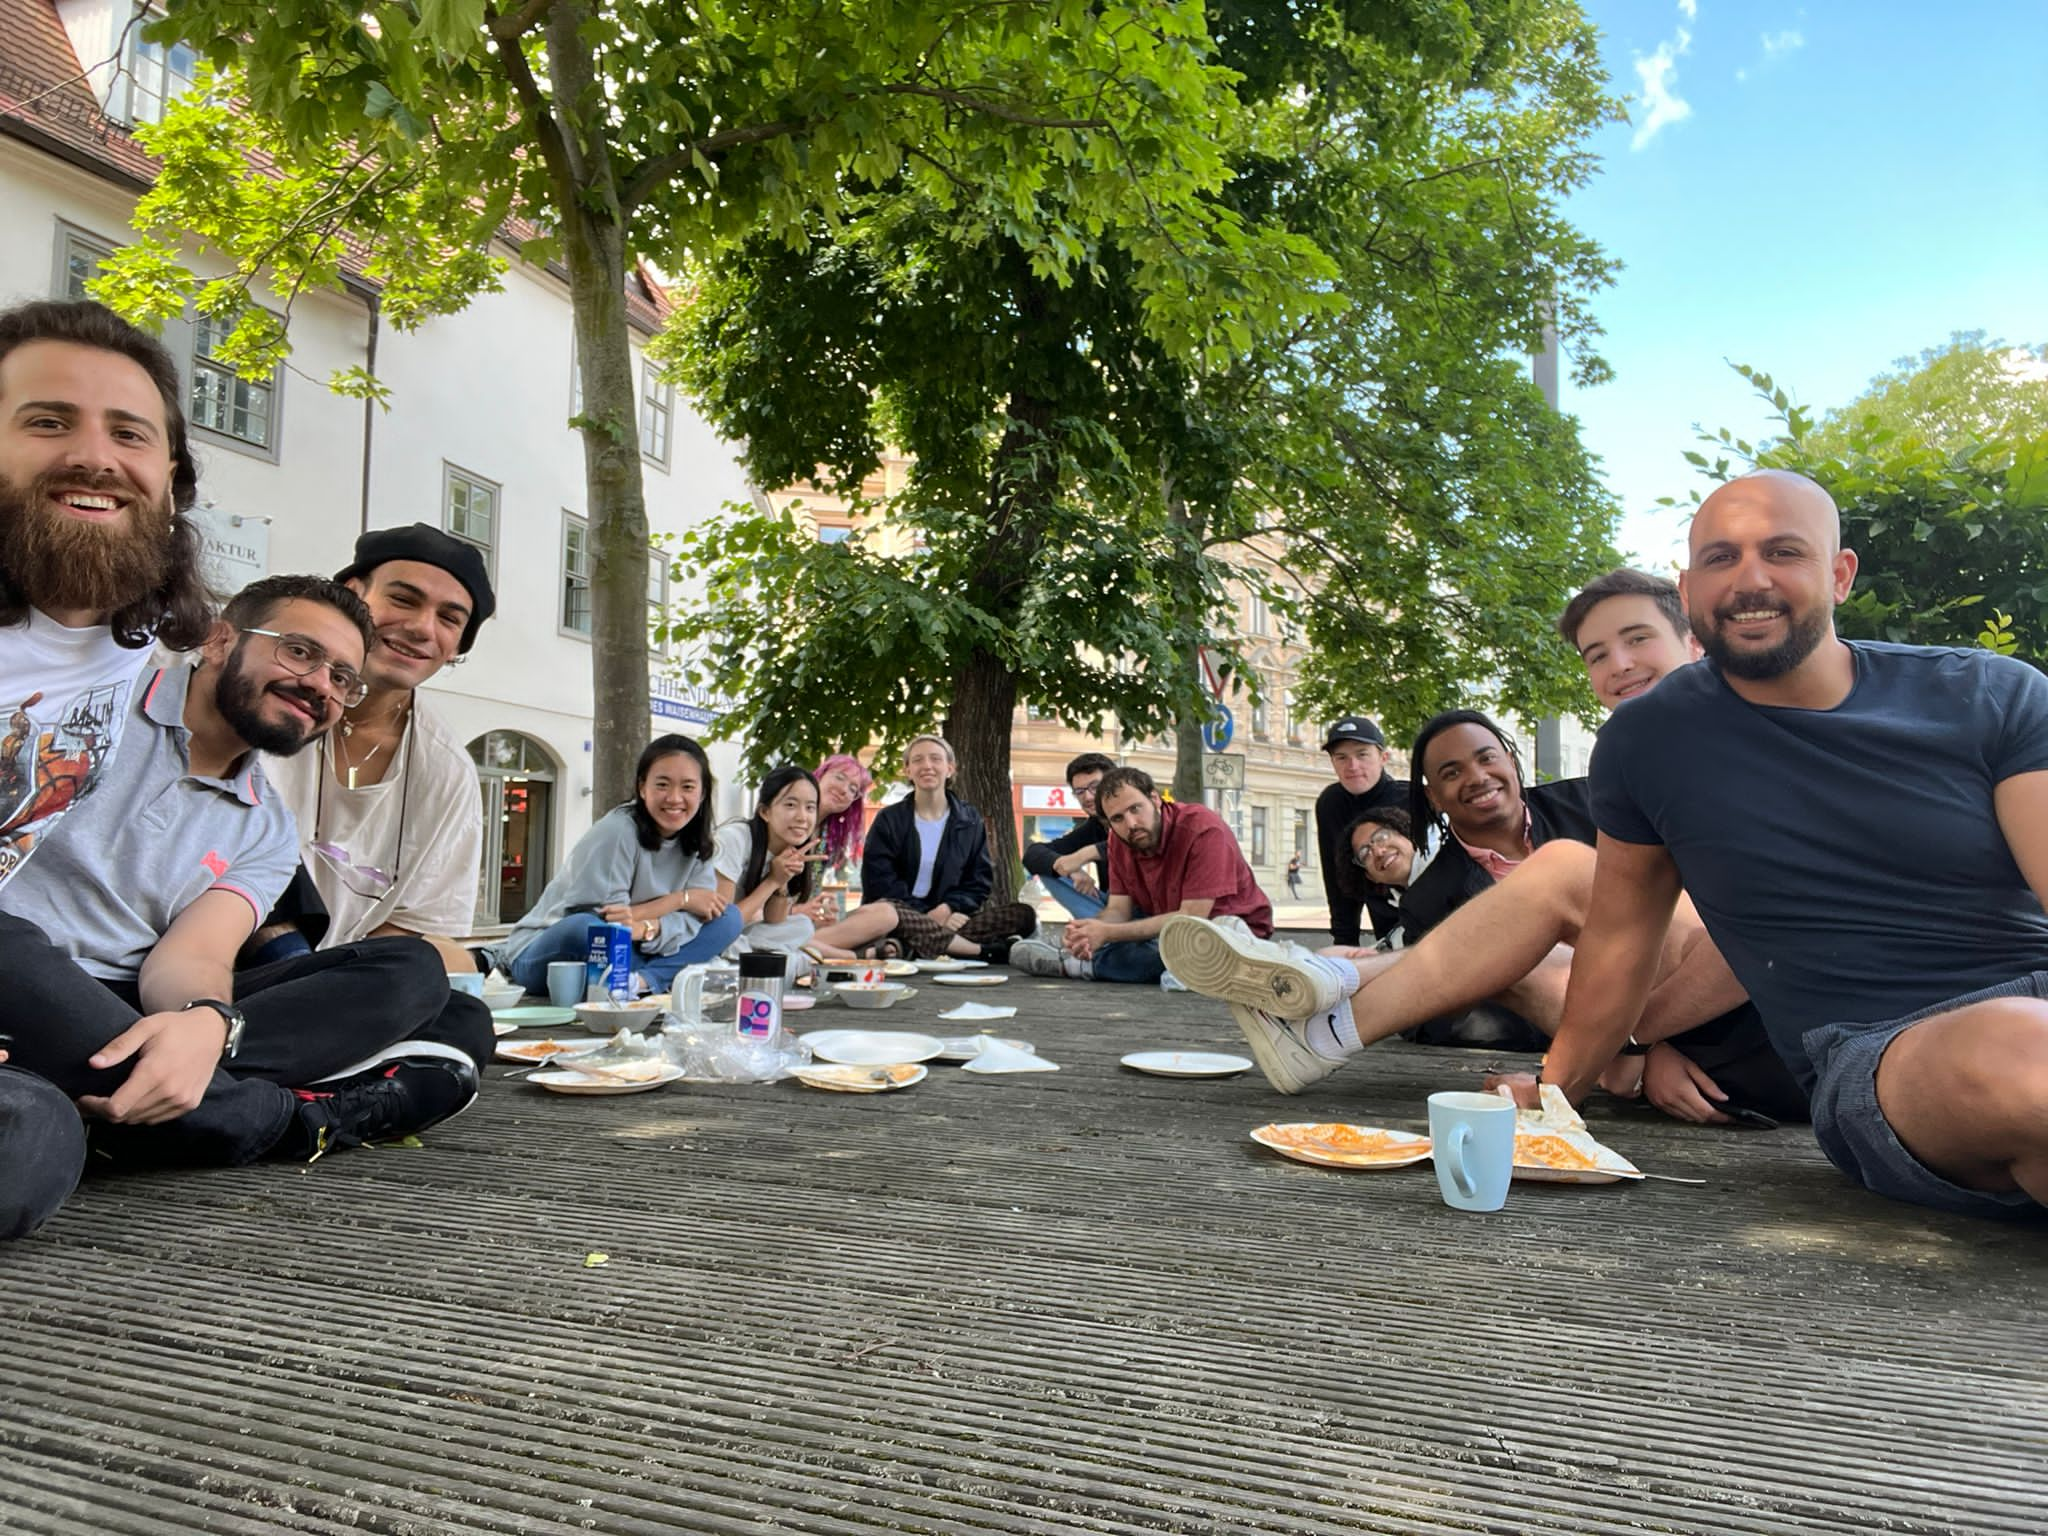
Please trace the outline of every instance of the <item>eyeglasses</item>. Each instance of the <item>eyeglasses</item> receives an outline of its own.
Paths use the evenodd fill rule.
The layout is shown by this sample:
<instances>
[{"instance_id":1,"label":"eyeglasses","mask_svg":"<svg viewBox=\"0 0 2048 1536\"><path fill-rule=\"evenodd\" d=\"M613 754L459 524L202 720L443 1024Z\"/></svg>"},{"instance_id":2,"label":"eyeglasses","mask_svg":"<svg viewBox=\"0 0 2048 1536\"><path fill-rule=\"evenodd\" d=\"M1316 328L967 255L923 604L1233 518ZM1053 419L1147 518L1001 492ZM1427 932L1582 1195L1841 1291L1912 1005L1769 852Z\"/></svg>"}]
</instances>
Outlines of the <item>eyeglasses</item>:
<instances>
[{"instance_id":1,"label":"eyeglasses","mask_svg":"<svg viewBox=\"0 0 2048 1536\"><path fill-rule=\"evenodd\" d=\"M1364 843L1354 851L1354 862L1362 866L1368 865L1372 854L1377 849L1396 845L1401 838L1400 834L1389 828L1382 827L1368 836Z\"/></svg>"},{"instance_id":2,"label":"eyeglasses","mask_svg":"<svg viewBox=\"0 0 2048 1536\"><path fill-rule=\"evenodd\" d=\"M304 636L256 628L243 628L241 634L272 638L276 662L296 676L308 677L325 668L335 693L345 707L353 708L367 697L368 685L359 673L345 664L334 661L320 644Z\"/></svg>"}]
</instances>

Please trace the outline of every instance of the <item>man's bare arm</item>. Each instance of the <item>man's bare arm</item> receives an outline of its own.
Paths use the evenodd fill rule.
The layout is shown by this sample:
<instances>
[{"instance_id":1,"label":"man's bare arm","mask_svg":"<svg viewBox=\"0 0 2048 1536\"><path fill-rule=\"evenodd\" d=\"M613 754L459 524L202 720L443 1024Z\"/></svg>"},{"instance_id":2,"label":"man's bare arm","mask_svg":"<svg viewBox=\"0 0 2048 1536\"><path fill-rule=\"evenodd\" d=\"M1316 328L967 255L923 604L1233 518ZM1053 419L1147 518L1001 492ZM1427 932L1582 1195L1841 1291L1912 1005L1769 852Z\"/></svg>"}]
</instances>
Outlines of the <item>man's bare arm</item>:
<instances>
[{"instance_id":1,"label":"man's bare arm","mask_svg":"<svg viewBox=\"0 0 2048 1536\"><path fill-rule=\"evenodd\" d=\"M1574 1101L1588 1091L1638 1022L1657 974L1664 938L1681 889L1677 869L1665 847L1621 842L1602 834L1597 843L1597 861L1588 918L1576 946L1561 1024L1545 1061L1543 1080L1559 1085Z\"/></svg>"},{"instance_id":2,"label":"man's bare arm","mask_svg":"<svg viewBox=\"0 0 2048 1536\"><path fill-rule=\"evenodd\" d=\"M1994 810L2009 850L2036 897L2048 908L2048 770L2015 775L1999 783L1994 790Z\"/></svg>"}]
</instances>

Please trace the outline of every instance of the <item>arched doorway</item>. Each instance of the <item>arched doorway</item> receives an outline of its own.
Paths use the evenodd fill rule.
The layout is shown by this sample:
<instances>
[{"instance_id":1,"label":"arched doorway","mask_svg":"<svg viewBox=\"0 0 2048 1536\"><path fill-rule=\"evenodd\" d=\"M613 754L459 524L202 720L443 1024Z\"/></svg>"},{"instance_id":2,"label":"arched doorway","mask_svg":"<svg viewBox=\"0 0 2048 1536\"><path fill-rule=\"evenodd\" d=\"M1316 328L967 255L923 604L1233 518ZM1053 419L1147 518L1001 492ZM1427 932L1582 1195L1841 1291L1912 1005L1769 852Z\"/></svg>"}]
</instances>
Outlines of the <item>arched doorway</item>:
<instances>
[{"instance_id":1,"label":"arched doorway","mask_svg":"<svg viewBox=\"0 0 2048 1536\"><path fill-rule=\"evenodd\" d=\"M477 912L478 927L514 924L530 910L551 874L551 833L556 764L542 743L513 731L493 731L469 744L469 752L476 765L483 799L484 843Z\"/></svg>"}]
</instances>

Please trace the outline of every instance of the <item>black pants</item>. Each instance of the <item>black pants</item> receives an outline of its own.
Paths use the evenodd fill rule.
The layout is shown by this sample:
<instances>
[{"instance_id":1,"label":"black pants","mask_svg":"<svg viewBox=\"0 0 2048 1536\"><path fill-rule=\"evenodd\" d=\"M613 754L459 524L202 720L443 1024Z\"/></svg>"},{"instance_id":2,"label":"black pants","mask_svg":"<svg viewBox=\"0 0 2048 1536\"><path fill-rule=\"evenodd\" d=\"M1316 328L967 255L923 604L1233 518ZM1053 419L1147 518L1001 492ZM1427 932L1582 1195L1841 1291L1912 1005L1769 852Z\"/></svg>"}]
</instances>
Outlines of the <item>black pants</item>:
<instances>
[{"instance_id":1,"label":"black pants","mask_svg":"<svg viewBox=\"0 0 2048 1536\"><path fill-rule=\"evenodd\" d=\"M439 953L416 938L385 938L294 957L242 973L235 978L236 1000L249 1021L237 1056L223 1059L199 1106L176 1120L149 1126L94 1125L94 1144L119 1162L141 1165L234 1165L252 1161L271 1149L291 1124L298 1102L292 1091L344 1071L402 1042L432 1040L457 1047L482 1067L492 1055L490 1012L479 999L450 990ZM12 1035L10 1064L46 1078L68 1097L112 1094L125 1081L133 1061L98 1071L87 1064L92 1055L141 1016L135 985L91 979L31 923L0 913L0 1033Z\"/></svg>"},{"instance_id":2,"label":"black pants","mask_svg":"<svg viewBox=\"0 0 2048 1536\"><path fill-rule=\"evenodd\" d=\"M53 1214L74 1189L80 1177L86 1153L86 1137L77 1109L52 1083L29 1072L0 1065L0 1239L25 1236Z\"/></svg>"}]
</instances>

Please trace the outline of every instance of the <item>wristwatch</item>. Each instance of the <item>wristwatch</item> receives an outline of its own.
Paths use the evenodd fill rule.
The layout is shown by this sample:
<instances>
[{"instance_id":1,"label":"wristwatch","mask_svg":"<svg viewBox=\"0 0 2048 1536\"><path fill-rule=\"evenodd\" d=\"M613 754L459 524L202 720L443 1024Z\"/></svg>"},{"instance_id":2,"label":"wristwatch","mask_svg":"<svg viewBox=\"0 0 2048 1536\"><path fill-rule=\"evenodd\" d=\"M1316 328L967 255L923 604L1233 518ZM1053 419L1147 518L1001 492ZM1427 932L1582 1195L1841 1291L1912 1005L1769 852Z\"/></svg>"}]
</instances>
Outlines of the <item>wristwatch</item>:
<instances>
[{"instance_id":1,"label":"wristwatch","mask_svg":"<svg viewBox=\"0 0 2048 1536\"><path fill-rule=\"evenodd\" d=\"M219 1013L228 1026L222 1053L223 1058L233 1058L237 1053L247 1022L244 1014L230 1002L208 998L191 1000L179 1011L189 1011L194 1008L207 1007Z\"/></svg>"}]
</instances>

